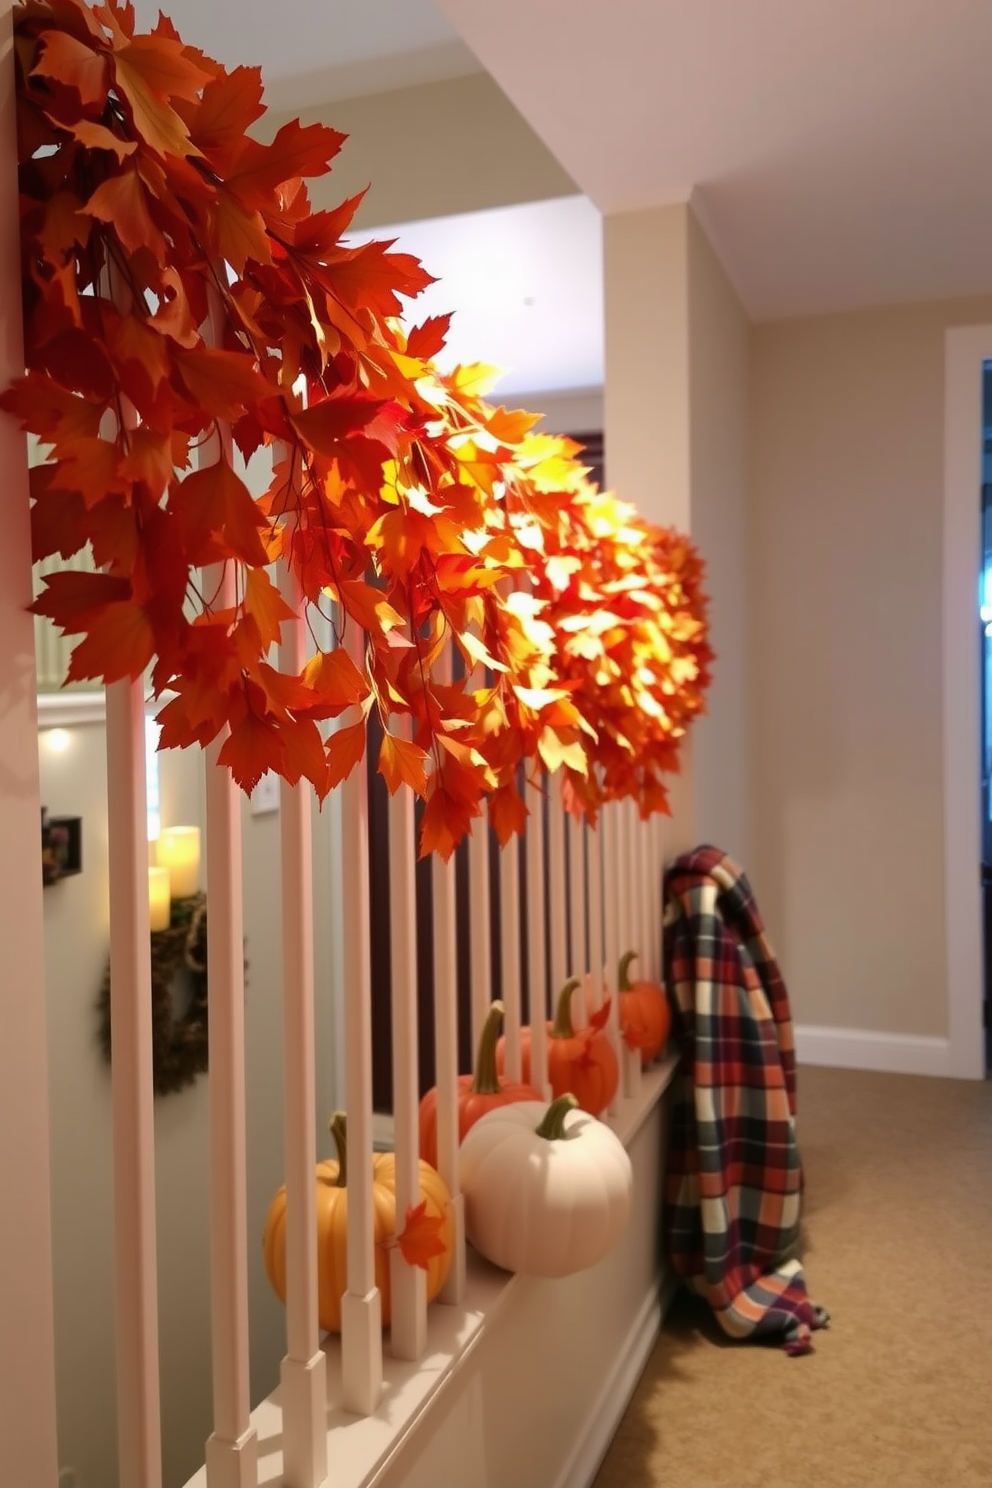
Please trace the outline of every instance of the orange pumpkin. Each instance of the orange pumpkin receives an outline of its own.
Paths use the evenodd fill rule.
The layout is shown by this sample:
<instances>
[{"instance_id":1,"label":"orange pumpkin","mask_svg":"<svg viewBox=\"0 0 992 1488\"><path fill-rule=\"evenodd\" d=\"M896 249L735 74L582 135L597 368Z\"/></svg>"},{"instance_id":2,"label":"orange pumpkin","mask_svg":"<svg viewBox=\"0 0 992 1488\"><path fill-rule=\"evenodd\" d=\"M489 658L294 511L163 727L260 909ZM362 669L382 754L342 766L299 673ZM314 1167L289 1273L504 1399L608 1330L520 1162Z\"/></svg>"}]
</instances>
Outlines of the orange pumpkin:
<instances>
[{"instance_id":1,"label":"orange pumpkin","mask_svg":"<svg viewBox=\"0 0 992 1488\"><path fill-rule=\"evenodd\" d=\"M505 1008L501 1001L497 1000L492 1003L480 1035L474 1076L469 1074L459 1076L457 1084L458 1138L460 1144L467 1132L483 1114L494 1108L522 1100L533 1101L542 1099L540 1092L527 1083L500 1081L496 1065L496 1043ZM437 1089L433 1086L421 1099L419 1115L420 1156L434 1167L437 1163Z\"/></svg>"},{"instance_id":2,"label":"orange pumpkin","mask_svg":"<svg viewBox=\"0 0 992 1488\"><path fill-rule=\"evenodd\" d=\"M329 1332L341 1331L341 1299L347 1288L347 1151L345 1114L339 1112L329 1124L338 1150L338 1160L323 1160L316 1165L316 1197L318 1308L319 1326ZM395 1153L374 1153L372 1199L374 1207L375 1283L380 1293L383 1327L391 1320L390 1249L397 1235ZM439 1222L439 1239L444 1249L426 1262L428 1302L440 1292L449 1272L454 1238L454 1226L449 1193L442 1179L429 1164L419 1162L419 1189L426 1216ZM271 1285L282 1302L286 1300L286 1186L281 1187L269 1206L263 1237L264 1265Z\"/></svg>"},{"instance_id":3,"label":"orange pumpkin","mask_svg":"<svg viewBox=\"0 0 992 1488\"><path fill-rule=\"evenodd\" d=\"M619 1066L616 1054L604 1031L609 1013L609 998L586 1026L575 1030L571 1019L571 995L580 982L573 977L563 987L558 997L555 1019L548 1024L548 1076L553 1099L570 1092L576 1096L580 1109L596 1117L611 1103L619 1084ZM530 1030L526 1028L521 1031L522 1074L525 1081L530 1080ZM497 1068L502 1071L505 1058L504 1040L500 1040L496 1053Z\"/></svg>"},{"instance_id":4,"label":"orange pumpkin","mask_svg":"<svg viewBox=\"0 0 992 1488\"><path fill-rule=\"evenodd\" d=\"M667 998L662 988L656 983L641 979L631 982L629 972L630 963L637 958L637 951L629 950L621 958L618 969L618 1008L621 1033L628 1048L641 1050L642 1065L647 1065L661 1052L667 1041L671 1025L671 1012Z\"/></svg>"}]
</instances>

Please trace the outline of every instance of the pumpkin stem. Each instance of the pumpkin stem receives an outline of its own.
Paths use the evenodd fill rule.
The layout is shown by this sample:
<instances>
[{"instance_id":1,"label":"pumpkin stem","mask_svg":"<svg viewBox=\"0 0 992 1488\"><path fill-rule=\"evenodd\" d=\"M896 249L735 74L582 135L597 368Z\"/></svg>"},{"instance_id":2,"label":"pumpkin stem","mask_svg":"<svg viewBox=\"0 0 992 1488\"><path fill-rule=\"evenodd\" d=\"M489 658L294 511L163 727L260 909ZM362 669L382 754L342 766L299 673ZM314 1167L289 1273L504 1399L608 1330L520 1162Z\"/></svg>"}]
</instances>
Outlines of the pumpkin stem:
<instances>
[{"instance_id":1,"label":"pumpkin stem","mask_svg":"<svg viewBox=\"0 0 992 1488\"><path fill-rule=\"evenodd\" d=\"M557 998L555 1017L550 1037L557 1039L565 1039L574 1037L574 1029L571 1016L571 994L580 984L579 979L574 977L568 980L562 988Z\"/></svg>"},{"instance_id":2,"label":"pumpkin stem","mask_svg":"<svg viewBox=\"0 0 992 1488\"><path fill-rule=\"evenodd\" d=\"M549 1140L561 1140L567 1137L564 1125L565 1118L570 1111L577 1108L579 1103L575 1095L570 1092L565 1092L550 1104L536 1131L536 1135Z\"/></svg>"},{"instance_id":3,"label":"pumpkin stem","mask_svg":"<svg viewBox=\"0 0 992 1488\"><path fill-rule=\"evenodd\" d=\"M501 1088L496 1067L496 1044L505 1009L503 1002L497 999L493 1001L481 1032L478 1046L474 1077L471 1086L472 1094L498 1094Z\"/></svg>"},{"instance_id":4,"label":"pumpkin stem","mask_svg":"<svg viewBox=\"0 0 992 1488\"><path fill-rule=\"evenodd\" d=\"M345 1111L336 1111L328 1125L335 1142L337 1153L339 1170L334 1186L341 1188L347 1187L347 1117Z\"/></svg>"},{"instance_id":5,"label":"pumpkin stem","mask_svg":"<svg viewBox=\"0 0 992 1488\"><path fill-rule=\"evenodd\" d=\"M632 962L637 959L638 952L632 949L623 954L619 962L618 969L618 991L625 992L632 990L629 975L629 968Z\"/></svg>"}]
</instances>

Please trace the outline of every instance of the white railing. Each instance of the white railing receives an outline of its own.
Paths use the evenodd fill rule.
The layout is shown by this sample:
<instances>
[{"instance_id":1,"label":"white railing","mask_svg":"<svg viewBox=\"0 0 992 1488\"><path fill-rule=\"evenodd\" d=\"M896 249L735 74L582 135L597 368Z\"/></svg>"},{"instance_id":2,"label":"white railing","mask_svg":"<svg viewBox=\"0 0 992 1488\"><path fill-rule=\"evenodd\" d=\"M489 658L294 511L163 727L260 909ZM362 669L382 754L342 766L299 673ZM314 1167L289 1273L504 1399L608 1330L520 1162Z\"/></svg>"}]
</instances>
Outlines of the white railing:
<instances>
[{"instance_id":1,"label":"white railing","mask_svg":"<svg viewBox=\"0 0 992 1488\"><path fill-rule=\"evenodd\" d=\"M645 975L660 970L662 833L657 823L638 824L628 806L606 807L597 830L565 818L556 781L540 778L526 783L529 830L499 853L498 895L490 895L489 828L478 823L468 848L470 990L458 988L455 862L433 864L432 950L439 1169L450 1191L455 1220L454 1257L440 1306L460 1307L466 1284L465 1236L458 1184L457 1084L460 1020L468 1020L473 1048L494 992L505 1002L508 1077L519 1078L525 1004L531 1027L531 1082L548 1089L546 1019L567 976L579 977L574 1016L580 1021L614 991L617 960L628 944L638 947ZM140 683L117 683L107 697L119 1466L122 1488L160 1488L162 1477L145 780L145 706ZM43 1240L47 1224L47 1099L41 991L41 898L33 700L24 698L30 554L26 516L6 526L2 571L6 638L17 635L19 649L5 648L4 762L14 786L0 795L6 853L16 867L2 900L7 944L19 943L32 995L11 1000L6 1045L26 1052L29 1083L0 1079L6 1124L20 1120L32 1133L33 1188L21 1184L25 1163L11 1161L20 1220L35 1250L3 1285L4 1314L24 1339L21 1379L3 1383L0 1410L17 1410L16 1478L26 1488L55 1488L50 1254ZM212 745L207 762L206 856L209 911L211 1231L213 1431L205 1447L207 1488L255 1488L259 1471L249 1395L243 926L239 798ZM326 1431L326 1380L316 1318L317 1272L312 1171L315 1162L314 979L310 790L304 785L282 788L281 880L287 1267L286 1351L282 1366L283 1479L294 1488L334 1482L334 1441ZM348 1410L368 1414L381 1400L384 1365L371 1200L373 1130L367 779L360 769L343 785L343 846L337 874L345 939L343 1001L349 1150L348 1287L342 1306L343 1399ZM398 1225L417 1195L418 1082L414 812L411 796L398 794L389 811L394 1102ZM392 1352L407 1362L423 1358L432 1338L422 1273L391 1251ZM4 101L0 157L4 162L2 297L8 306L19 298L10 125L13 111ZM622 1048L613 996L608 1032L622 1057L625 1093L636 1091L641 1060ZM284 662L292 672L303 664L303 628L288 625L283 636ZM494 987L490 963L491 905L497 903L503 985ZM18 368L19 348L5 345L1 381ZM26 501L26 458L8 487ZM349 642L360 665L365 640L351 627ZM17 436L6 426L2 435L16 467ZM526 934L520 918L521 875L527 891ZM37 862L37 888L12 882L31 872Z\"/></svg>"}]
</instances>

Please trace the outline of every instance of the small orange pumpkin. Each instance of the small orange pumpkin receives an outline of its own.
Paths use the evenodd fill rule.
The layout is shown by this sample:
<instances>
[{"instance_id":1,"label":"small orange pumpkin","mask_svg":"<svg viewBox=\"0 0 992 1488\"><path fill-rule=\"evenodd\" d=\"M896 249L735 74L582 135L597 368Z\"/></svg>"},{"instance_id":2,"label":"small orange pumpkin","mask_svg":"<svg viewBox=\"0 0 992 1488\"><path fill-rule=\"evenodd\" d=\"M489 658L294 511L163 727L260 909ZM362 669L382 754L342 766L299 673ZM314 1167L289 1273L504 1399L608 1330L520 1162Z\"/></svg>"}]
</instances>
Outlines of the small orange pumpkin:
<instances>
[{"instance_id":1,"label":"small orange pumpkin","mask_svg":"<svg viewBox=\"0 0 992 1488\"><path fill-rule=\"evenodd\" d=\"M338 1111L329 1125L338 1151L338 1160L328 1159L316 1164L316 1202L318 1301L319 1327L330 1332L341 1331L341 1299L347 1289L347 1147L345 1114ZM395 1153L373 1153L373 1187L375 1258L375 1282L381 1297L382 1325L389 1326L391 1315L390 1248L397 1234ZM422 1160L419 1165L419 1188L425 1216L438 1222L438 1238L443 1249L425 1262L427 1301L438 1295L448 1275L454 1241L454 1226L449 1193L442 1179L432 1167ZM277 1296L286 1303L286 1186L282 1186L270 1203L263 1235L263 1251L266 1274Z\"/></svg>"},{"instance_id":2,"label":"small orange pumpkin","mask_svg":"<svg viewBox=\"0 0 992 1488\"><path fill-rule=\"evenodd\" d=\"M642 979L632 982L629 977L630 964L637 958L637 951L629 950L621 957L618 968L618 1008L621 1033L627 1046L641 1051L642 1065L647 1065L659 1054L666 1044L671 1026L671 1012L666 995L658 984Z\"/></svg>"},{"instance_id":3,"label":"small orange pumpkin","mask_svg":"<svg viewBox=\"0 0 992 1488\"><path fill-rule=\"evenodd\" d=\"M492 1004L480 1035L474 1076L469 1074L459 1076L457 1084L458 1138L460 1144L467 1132L483 1114L494 1108L522 1100L533 1101L542 1099L540 1092L527 1083L500 1081L496 1064L496 1043L505 1008L501 1001L495 1000ZM437 1088L433 1087L421 1099L419 1115L420 1156L434 1167L437 1163Z\"/></svg>"},{"instance_id":4,"label":"small orange pumpkin","mask_svg":"<svg viewBox=\"0 0 992 1488\"><path fill-rule=\"evenodd\" d=\"M571 996L580 981L573 977L563 986L557 1000L555 1019L548 1024L548 1076L553 1099L569 1092L575 1095L581 1110L597 1117L611 1102L619 1086L619 1066L616 1054L604 1031L609 1014L610 1000L606 999L602 1007L583 1028L574 1029L571 1016ZM521 1029L521 1055L523 1080L529 1081L531 1068L530 1056L531 1050L530 1028ZM497 1067L501 1072L505 1059L505 1041L500 1040L496 1052Z\"/></svg>"}]
</instances>

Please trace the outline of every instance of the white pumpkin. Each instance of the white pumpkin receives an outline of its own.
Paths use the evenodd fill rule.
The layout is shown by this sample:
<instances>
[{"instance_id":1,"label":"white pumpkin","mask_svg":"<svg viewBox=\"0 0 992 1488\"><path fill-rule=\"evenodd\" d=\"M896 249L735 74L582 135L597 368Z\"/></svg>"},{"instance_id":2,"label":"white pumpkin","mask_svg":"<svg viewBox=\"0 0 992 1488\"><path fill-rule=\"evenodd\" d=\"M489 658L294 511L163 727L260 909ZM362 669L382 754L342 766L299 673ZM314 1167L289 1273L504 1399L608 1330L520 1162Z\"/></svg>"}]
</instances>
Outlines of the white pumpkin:
<instances>
[{"instance_id":1,"label":"white pumpkin","mask_svg":"<svg viewBox=\"0 0 992 1488\"><path fill-rule=\"evenodd\" d=\"M466 1134L459 1151L460 1188L464 1196L466 1237L483 1256L504 1269L542 1277L563 1277L596 1264L614 1248L626 1227L631 1205L632 1169L625 1147L605 1124L578 1109L574 1095L564 1095L550 1105L525 1100L488 1111Z\"/></svg>"}]
</instances>

